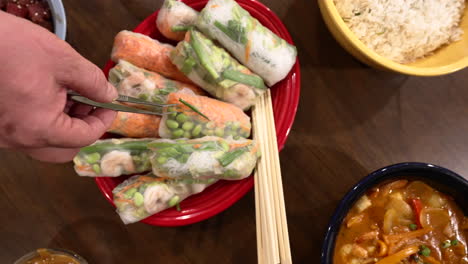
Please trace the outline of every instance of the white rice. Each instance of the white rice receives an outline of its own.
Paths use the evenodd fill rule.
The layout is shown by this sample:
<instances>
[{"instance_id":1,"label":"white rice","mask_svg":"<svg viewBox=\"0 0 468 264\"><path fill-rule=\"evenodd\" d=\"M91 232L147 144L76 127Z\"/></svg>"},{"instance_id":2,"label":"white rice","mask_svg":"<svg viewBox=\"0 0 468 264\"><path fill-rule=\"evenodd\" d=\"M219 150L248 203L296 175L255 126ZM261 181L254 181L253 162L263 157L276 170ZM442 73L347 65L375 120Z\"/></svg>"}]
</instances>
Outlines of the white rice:
<instances>
[{"instance_id":1,"label":"white rice","mask_svg":"<svg viewBox=\"0 0 468 264\"><path fill-rule=\"evenodd\" d=\"M341 16L348 26L363 43L380 55L399 63L409 63L430 54L437 49L445 44L460 40L463 32L459 25L465 6L465 0L333 0Z\"/></svg>"}]
</instances>

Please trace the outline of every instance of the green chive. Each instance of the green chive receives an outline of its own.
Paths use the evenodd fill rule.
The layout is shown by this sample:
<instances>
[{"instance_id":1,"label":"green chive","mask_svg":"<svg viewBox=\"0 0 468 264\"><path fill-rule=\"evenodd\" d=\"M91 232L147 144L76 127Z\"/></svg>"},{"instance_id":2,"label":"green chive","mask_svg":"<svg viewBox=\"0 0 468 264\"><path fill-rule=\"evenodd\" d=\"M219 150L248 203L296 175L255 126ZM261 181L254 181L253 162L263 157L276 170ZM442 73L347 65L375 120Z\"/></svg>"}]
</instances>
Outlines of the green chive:
<instances>
[{"instance_id":1,"label":"green chive","mask_svg":"<svg viewBox=\"0 0 468 264\"><path fill-rule=\"evenodd\" d=\"M227 79L241 83L261 89L266 89L265 85L263 81L259 76L246 74L239 71L233 70L227 70L222 73L223 78Z\"/></svg>"},{"instance_id":2,"label":"green chive","mask_svg":"<svg viewBox=\"0 0 468 264\"><path fill-rule=\"evenodd\" d=\"M180 212L181 210L180 203L177 203L176 208L176 210Z\"/></svg>"},{"instance_id":3,"label":"green chive","mask_svg":"<svg viewBox=\"0 0 468 264\"><path fill-rule=\"evenodd\" d=\"M451 241L451 245L453 246L457 246L458 245L458 241L459 240L455 239Z\"/></svg>"},{"instance_id":4,"label":"green chive","mask_svg":"<svg viewBox=\"0 0 468 264\"><path fill-rule=\"evenodd\" d=\"M414 230L413 231L417 229L417 225L415 224L410 224L409 226L410 230Z\"/></svg>"},{"instance_id":5,"label":"green chive","mask_svg":"<svg viewBox=\"0 0 468 264\"><path fill-rule=\"evenodd\" d=\"M214 22L214 26L216 27L226 35L234 41L239 43L244 44L248 41L247 40L245 36L245 30L240 24L240 23L233 20L228 21L228 26L223 25L221 22L217 21Z\"/></svg>"},{"instance_id":6,"label":"green chive","mask_svg":"<svg viewBox=\"0 0 468 264\"><path fill-rule=\"evenodd\" d=\"M187 102L181 98L179 98L179 101L188 107L192 110L197 113L203 117L208 120L210 120L207 116L202 113L194 106Z\"/></svg>"}]
</instances>

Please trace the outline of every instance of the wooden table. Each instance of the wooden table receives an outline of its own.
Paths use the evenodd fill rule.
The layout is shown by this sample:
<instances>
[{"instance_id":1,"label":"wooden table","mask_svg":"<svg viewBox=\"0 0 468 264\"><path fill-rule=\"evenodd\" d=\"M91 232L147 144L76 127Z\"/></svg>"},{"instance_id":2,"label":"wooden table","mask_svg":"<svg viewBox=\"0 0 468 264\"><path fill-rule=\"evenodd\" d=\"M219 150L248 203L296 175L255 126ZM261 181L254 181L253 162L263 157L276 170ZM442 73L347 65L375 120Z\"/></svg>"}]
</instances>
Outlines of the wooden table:
<instances>
[{"instance_id":1,"label":"wooden table","mask_svg":"<svg viewBox=\"0 0 468 264\"><path fill-rule=\"evenodd\" d=\"M295 263L318 263L321 244L328 221L339 200L356 181L378 168L403 161L418 161L438 164L468 176L468 106L468 70L442 77L430 78L411 77L374 70L358 62L338 45L324 25L316 1L306 0L264 0L266 4L283 19L297 45L302 69L302 84L301 99L295 123L281 157L286 202L293 259ZM56 247L69 249L82 255L91 263L107 264L130 263L256 263L255 207L253 191L223 213L201 223L179 228L162 228L143 224L123 225L112 207L100 193L92 179L80 178L73 171L72 164L58 165L36 162L20 154L1 150L0 183L0 263L11 263L22 254L40 247ZM85 57L101 67L108 60L114 35L122 29L131 29L160 6L163 0L90 0L84 1L64 0L68 18L68 41Z\"/></svg>"}]
</instances>

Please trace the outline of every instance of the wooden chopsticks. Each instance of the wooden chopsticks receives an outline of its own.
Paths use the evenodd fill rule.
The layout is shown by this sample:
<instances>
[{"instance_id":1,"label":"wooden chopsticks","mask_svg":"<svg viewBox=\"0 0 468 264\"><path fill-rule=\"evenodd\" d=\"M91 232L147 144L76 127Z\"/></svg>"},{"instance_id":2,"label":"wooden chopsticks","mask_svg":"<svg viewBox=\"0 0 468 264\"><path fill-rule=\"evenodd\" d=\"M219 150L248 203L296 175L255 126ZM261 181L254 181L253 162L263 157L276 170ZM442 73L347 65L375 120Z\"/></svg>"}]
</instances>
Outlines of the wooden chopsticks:
<instances>
[{"instance_id":1,"label":"wooden chopsticks","mask_svg":"<svg viewBox=\"0 0 468 264\"><path fill-rule=\"evenodd\" d=\"M256 215L258 263L277 264L287 264L292 263L288 231L283 190L275 125L274 120L271 93L269 89L265 94L260 97L252 110L254 139L259 143L262 156L258 163L254 176L255 184L255 195Z\"/></svg>"}]
</instances>

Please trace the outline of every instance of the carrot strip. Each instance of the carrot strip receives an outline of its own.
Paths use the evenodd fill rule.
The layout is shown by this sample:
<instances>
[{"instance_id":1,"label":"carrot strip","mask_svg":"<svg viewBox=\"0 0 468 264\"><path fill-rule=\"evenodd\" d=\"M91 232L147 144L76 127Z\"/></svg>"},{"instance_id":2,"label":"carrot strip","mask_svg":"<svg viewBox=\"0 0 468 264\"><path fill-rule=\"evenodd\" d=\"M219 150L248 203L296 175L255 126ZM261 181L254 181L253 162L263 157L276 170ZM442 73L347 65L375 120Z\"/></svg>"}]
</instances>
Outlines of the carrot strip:
<instances>
[{"instance_id":1,"label":"carrot strip","mask_svg":"<svg viewBox=\"0 0 468 264\"><path fill-rule=\"evenodd\" d=\"M248 39L245 50L245 52L246 64L249 60L250 53L251 47L251 39Z\"/></svg>"},{"instance_id":2,"label":"carrot strip","mask_svg":"<svg viewBox=\"0 0 468 264\"><path fill-rule=\"evenodd\" d=\"M439 264L441 264L441 262L440 262L434 258L430 256L426 257L423 258L425 259L424 263Z\"/></svg>"},{"instance_id":3,"label":"carrot strip","mask_svg":"<svg viewBox=\"0 0 468 264\"><path fill-rule=\"evenodd\" d=\"M377 262L376 264L397 264L399 263L406 258L407 258L412 255L417 253L419 251L419 247L415 245L414 246L410 246L392 255L386 257Z\"/></svg>"},{"instance_id":4,"label":"carrot strip","mask_svg":"<svg viewBox=\"0 0 468 264\"><path fill-rule=\"evenodd\" d=\"M386 243L389 244L391 244L388 242L393 242L415 238L422 236L432 231L433 229L432 227L428 227L426 228L420 229L415 231L398 234L392 235L385 235L383 236Z\"/></svg>"}]
</instances>

